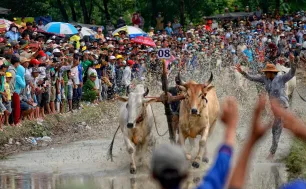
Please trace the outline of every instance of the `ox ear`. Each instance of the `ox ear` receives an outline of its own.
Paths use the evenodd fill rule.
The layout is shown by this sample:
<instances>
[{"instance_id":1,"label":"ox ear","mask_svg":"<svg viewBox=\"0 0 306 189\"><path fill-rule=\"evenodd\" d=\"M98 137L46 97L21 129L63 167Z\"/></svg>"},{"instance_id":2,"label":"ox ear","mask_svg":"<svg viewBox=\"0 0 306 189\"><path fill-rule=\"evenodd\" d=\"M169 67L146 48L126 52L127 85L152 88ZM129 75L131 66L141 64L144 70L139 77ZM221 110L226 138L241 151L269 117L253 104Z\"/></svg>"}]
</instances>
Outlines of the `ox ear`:
<instances>
[{"instance_id":1,"label":"ox ear","mask_svg":"<svg viewBox=\"0 0 306 189\"><path fill-rule=\"evenodd\" d=\"M205 94L205 95L211 90L216 87L212 86L210 86L203 89L203 90Z\"/></svg>"},{"instance_id":2,"label":"ox ear","mask_svg":"<svg viewBox=\"0 0 306 189\"><path fill-rule=\"evenodd\" d=\"M178 86L180 91L187 91L187 88L184 86L180 85Z\"/></svg>"},{"instance_id":3,"label":"ox ear","mask_svg":"<svg viewBox=\"0 0 306 189\"><path fill-rule=\"evenodd\" d=\"M116 100L118 100L122 102L127 102L128 100L128 98L126 97L122 97L118 96L117 98L116 96Z\"/></svg>"}]
</instances>

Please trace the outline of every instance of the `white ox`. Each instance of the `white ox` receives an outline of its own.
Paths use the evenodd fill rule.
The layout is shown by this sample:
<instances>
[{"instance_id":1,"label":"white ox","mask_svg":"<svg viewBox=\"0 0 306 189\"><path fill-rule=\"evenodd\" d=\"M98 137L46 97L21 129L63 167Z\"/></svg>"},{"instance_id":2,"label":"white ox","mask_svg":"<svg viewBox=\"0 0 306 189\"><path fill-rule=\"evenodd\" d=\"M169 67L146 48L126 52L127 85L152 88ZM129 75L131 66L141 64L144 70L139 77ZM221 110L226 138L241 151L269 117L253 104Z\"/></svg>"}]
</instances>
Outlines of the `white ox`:
<instances>
[{"instance_id":1,"label":"white ox","mask_svg":"<svg viewBox=\"0 0 306 189\"><path fill-rule=\"evenodd\" d=\"M199 84L193 81L185 83L180 80L180 74L179 79L181 84L180 89L184 91L185 99L182 100L180 104L179 121L179 143L183 146L185 145L185 141L187 138L191 139L195 139L198 135L202 136L199 142L199 149L197 155L193 161L192 164L193 167L198 168L201 160L208 163L207 152L207 140L213 129L216 123L218 117L219 111L219 102L217 96L216 91L214 87L209 85L211 84L213 78L212 73L208 82L204 84ZM186 153L186 158L191 161L191 155L188 153Z\"/></svg>"},{"instance_id":2,"label":"white ox","mask_svg":"<svg viewBox=\"0 0 306 189\"><path fill-rule=\"evenodd\" d=\"M285 84L285 92L287 96L288 96L290 101L292 100L292 96L294 91L296 87L296 76L295 76ZM289 72L291 68L288 68L282 65L278 64L276 64L276 68L280 71L278 74L278 75L282 75Z\"/></svg>"},{"instance_id":3,"label":"white ox","mask_svg":"<svg viewBox=\"0 0 306 189\"><path fill-rule=\"evenodd\" d=\"M151 130L154 124L154 120L151 108L150 103L157 101L154 99L148 100L144 98L149 92L148 88L145 92L144 85L140 84L136 86L134 91L129 94L128 98L118 97L120 101L124 102L120 109L119 124L122 132L124 136L124 140L127 150L131 157L130 170L130 174L136 174L137 170L136 169L136 164L135 159L136 155L139 155L140 161L142 157L152 136L151 135Z\"/></svg>"}]
</instances>

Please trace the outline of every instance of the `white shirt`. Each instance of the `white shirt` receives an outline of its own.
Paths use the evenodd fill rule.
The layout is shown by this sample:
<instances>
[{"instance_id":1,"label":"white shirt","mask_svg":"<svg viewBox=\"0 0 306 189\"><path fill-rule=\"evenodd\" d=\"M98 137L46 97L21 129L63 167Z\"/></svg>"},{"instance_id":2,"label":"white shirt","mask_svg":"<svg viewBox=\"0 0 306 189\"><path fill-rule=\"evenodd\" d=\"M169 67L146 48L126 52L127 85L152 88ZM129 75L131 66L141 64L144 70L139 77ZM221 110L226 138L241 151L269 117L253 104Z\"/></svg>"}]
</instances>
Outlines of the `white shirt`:
<instances>
[{"instance_id":1,"label":"white shirt","mask_svg":"<svg viewBox=\"0 0 306 189\"><path fill-rule=\"evenodd\" d=\"M123 72L122 83L124 86L129 86L131 83L131 68L128 66L126 66Z\"/></svg>"},{"instance_id":2,"label":"white shirt","mask_svg":"<svg viewBox=\"0 0 306 189\"><path fill-rule=\"evenodd\" d=\"M78 66L74 66L76 67L71 68L71 75L72 79L76 85L79 85L80 83L79 79L79 75Z\"/></svg>"}]
</instances>

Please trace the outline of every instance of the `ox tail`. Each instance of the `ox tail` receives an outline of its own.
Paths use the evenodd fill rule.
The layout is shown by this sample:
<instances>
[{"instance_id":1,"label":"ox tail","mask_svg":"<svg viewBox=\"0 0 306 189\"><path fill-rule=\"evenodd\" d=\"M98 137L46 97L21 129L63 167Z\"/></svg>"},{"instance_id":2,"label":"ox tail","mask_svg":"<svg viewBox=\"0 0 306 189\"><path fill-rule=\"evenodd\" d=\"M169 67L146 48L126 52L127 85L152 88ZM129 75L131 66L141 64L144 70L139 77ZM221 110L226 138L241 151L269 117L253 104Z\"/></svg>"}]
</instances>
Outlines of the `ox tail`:
<instances>
[{"instance_id":1,"label":"ox tail","mask_svg":"<svg viewBox=\"0 0 306 189\"><path fill-rule=\"evenodd\" d=\"M305 102L306 102L306 98L301 95L298 90L298 88L296 88L296 90L300 98Z\"/></svg>"},{"instance_id":2,"label":"ox tail","mask_svg":"<svg viewBox=\"0 0 306 189\"><path fill-rule=\"evenodd\" d=\"M117 133L120 127L120 125L119 125L114 135L111 143L108 148L107 159L108 161L110 158L112 163L113 161L113 146L115 139Z\"/></svg>"}]
</instances>

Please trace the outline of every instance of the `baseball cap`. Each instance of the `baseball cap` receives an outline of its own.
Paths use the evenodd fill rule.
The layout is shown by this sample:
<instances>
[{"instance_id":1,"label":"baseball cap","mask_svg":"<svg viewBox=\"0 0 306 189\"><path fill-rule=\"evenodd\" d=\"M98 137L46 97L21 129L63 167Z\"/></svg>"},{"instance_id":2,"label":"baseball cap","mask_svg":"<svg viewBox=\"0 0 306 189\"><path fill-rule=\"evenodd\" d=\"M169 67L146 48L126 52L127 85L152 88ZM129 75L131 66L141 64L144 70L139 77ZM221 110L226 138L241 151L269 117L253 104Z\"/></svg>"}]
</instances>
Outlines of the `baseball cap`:
<instances>
[{"instance_id":1,"label":"baseball cap","mask_svg":"<svg viewBox=\"0 0 306 189\"><path fill-rule=\"evenodd\" d=\"M158 177L160 176L165 177L164 173L168 170L173 170L177 172L177 176L183 176L187 174L189 166L189 164L185 156L185 154L182 148L177 145L173 145L169 143L165 144L163 144L156 148L153 154L151 162L151 169L153 174Z\"/></svg>"},{"instance_id":2,"label":"baseball cap","mask_svg":"<svg viewBox=\"0 0 306 189\"><path fill-rule=\"evenodd\" d=\"M97 77L97 74L93 72L90 74L90 77Z\"/></svg>"},{"instance_id":3,"label":"baseball cap","mask_svg":"<svg viewBox=\"0 0 306 189\"><path fill-rule=\"evenodd\" d=\"M55 53L60 53L60 50L56 48L55 48L52 53L54 54Z\"/></svg>"},{"instance_id":4,"label":"baseball cap","mask_svg":"<svg viewBox=\"0 0 306 189\"><path fill-rule=\"evenodd\" d=\"M128 60L127 63L129 66L134 65L134 61L132 60Z\"/></svg>"},{"instance_id":5,"label":"baseball cap","mask_svg":"<svg viewBox=\"0 0 306 189\"><path fill-rule=\"evenodd\" d=\"M118 55L117 54L116 59L120 59L124 57L122 55Z\"/></svg>"},{"instance_id":6,"label":"baseball cap","mask_svg":"<svg viewBox=\"0 0 306 189\"><path fill-rule=\"evenodd\" d=\"M12 75L10 72L6 72L5 76L9 78L13 76Z\"/></svg>"},{"instance_id":7,"label":"baseball cap","mask_svg":"<svg viewBox=\"0 0 306 189\"><path fill-rule=\"evenodd\" d=\"M33 59L29 62L32 64L37 65L35 64L40 64L40 63L37 59Z\"/></svg>"},{"instance_id":8,"label":"baseball cap","mask_svg":"<svg viewBox=\"0 0 306 189\"><path fill-rule=\"evenodd\" d=\"M113 60L117 58L114 56L110 56L110 60Z\"/></svg>"},{"instance_id":9,"label":"baseball cap","mask_svg":"<svg viewBox=\"0 0 306 189\"><path fill-rule=\"evenodd\" d=\"M46 44L48 44L52 42L54 40L48 39L46 42Z\"/></svg>"}]
</instances>

